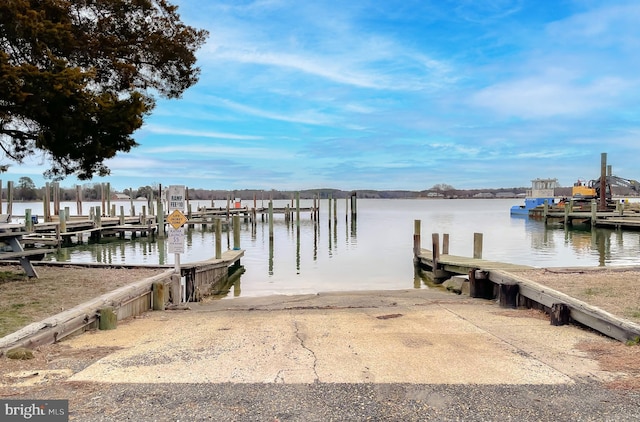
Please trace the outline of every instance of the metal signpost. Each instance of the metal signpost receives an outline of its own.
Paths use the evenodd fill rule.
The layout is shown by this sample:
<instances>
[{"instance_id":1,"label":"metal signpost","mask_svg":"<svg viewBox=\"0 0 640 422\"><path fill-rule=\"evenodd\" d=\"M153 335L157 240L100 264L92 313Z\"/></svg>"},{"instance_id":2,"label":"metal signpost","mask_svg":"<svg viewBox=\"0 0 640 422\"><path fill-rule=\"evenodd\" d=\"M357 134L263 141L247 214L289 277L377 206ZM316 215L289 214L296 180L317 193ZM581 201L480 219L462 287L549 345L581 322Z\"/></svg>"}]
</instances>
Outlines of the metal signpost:
<instances>
[{"instance_id":1,"label":"metal signpost","mask_svg":"<svg viewBox=\"0 0 640 422\"><path fill-rule=\"evenodd\" d=\"M180 254L185 252L185 239L184 224L188 221L183 213L185 206L185 186L181 185L172 185L168 187L168 214L167 221L170 225L168 232L168 253L174 253L175 267L175 271L180 277L181 282L182 302L186 300L186 286L181 277L180 258Z\"/></svg>"}]
</instances>

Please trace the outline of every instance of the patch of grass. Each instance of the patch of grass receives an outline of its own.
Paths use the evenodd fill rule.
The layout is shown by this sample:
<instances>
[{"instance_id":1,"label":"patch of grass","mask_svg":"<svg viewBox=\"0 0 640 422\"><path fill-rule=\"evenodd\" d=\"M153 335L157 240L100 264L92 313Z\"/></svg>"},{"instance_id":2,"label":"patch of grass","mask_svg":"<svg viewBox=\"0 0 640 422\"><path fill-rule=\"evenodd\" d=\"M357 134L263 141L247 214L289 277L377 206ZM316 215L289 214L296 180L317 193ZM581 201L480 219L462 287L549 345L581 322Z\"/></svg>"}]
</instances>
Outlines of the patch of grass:
<instances>
[{"instance_id":1,"label":"patch of grass","mask_svg":"<svg viewBox=\"0 0 640 422\"><path fill-rule=\"evenodd\" d=\"M640 308L627 308L629 309L625 310L625 316L632 318L640 319Z\"/></svg>"},{"instance_id":2,"label":"patch of grass","mask_svg":"<svg viewBox=\"0 0 640 422\"><path fill-rule=\"evenodd\" d=\"M10 271L0 271L0 284L18 281L23 281L27 278L25 274L23 273L18 273Z\"/></svg>"},{"instance_id":3,"label":"patch of grass","mask_svg":"<svg viewBox=\"0 0 640 422\"><path fill-rule=\"evenodd\" d=\"M8 308L0 309L0 338L10 334L14 332L21 327L28 325L31 321L28 315L25 315L19 310L23 307L11 307L14 309Z\"/></svg>"},{"instance_id":4,"label":"patch of grass","mask_svg":"<svg viewBox=\"0 0 640 422\"><path fill-rule=\"evenodd\" d=\"M640 345L640 336L636 336L635 338L628 340L627 339L626 345L629 346L633 346Z\"/></svg>"}]
</instances>

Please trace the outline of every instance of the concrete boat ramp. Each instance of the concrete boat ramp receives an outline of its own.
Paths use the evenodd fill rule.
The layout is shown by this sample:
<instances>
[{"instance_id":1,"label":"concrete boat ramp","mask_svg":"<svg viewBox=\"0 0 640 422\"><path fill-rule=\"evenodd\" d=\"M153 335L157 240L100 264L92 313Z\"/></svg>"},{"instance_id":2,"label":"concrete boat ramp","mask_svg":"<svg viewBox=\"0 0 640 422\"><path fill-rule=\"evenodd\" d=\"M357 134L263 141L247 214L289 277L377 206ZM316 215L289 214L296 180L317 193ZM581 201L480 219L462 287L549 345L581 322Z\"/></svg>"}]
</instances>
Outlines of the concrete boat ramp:
<instances>
[{"instance_id":1,"label":"concrete boat ramp","mask_svg":"<svg viewBox=\"0 0 640 422\"><path fill-rule=\"evenodd\" d=\"M434 289L341 293L228 299L190 304L191 310L153 311L122 321L115 330L90 331L38 350L47 357L46 365L25 370L5 358L0 365L0 395L14 399L68 399L70 421L190 421L205 420L281 422L286 421L546 421L569 420L594 421L636 421L640 395L634 391L622 392L605 388L605 383L629 374L607 372L579 345L590 344L626 347L619 342L573 325L554 326L536 311L500 308L495 301L474 299Z\"/></svg>"},{"instance_id":2,"label":"concrete boat ramp","mask_svg":"<svg viewBox=\"0 0 640 422\"><path fill-rule=\"evenodd\" d=\"M116 330L89 332L64 342L75 350L109 348L113 351L67 380L107 383L377 383L482 384L570 384L587 380L604 381L612 375L599 371L597 363L575 348L582 341L603 340L599 336L573 326L552 327L547 320L526 311L500 309L494 302L467 298L435 290L421 290L339 293L300 296L279 296L260 298L242 298L190 304L190 310L154 312L120 324Z\"/></svg>"}]
</instances>

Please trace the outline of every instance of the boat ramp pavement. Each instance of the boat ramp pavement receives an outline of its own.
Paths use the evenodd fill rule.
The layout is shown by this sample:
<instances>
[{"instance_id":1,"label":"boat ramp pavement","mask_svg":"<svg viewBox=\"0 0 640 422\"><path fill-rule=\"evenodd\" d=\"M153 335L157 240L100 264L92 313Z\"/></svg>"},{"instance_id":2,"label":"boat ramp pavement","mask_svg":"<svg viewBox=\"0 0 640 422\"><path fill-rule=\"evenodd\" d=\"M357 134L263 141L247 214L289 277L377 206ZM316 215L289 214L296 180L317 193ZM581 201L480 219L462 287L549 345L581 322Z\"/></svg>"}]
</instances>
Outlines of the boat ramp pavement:
<instances>
[{"instance_id":1,"label":"boat ramp pavement","mask_svg":"<svg viewBox=\"0 0 640 422\"><path fill-rule=\"evenodd\" d=\"M151 420L203 420L209 417L219 420L457 420L502 420L507 417L529 420L634 420L640 400L638 394L624 397L599 386L619 375L601 370L597 361L579 349L580 342L618 342L573 325L551 326L548 319L532 310L501 309L495 301L470 298L435 289L390 291L346 292L307 295L222 299L190 304L188 310L155 311L121 322L115 330L89 332L60 342L72 357L102 351L96 359L56 380L56 384L86 391L88 385L100 385L81 400L70 403L79 420L86 416L94 420L126 419Z\"/></svg>"},{"instance_id":2,"label":"boat ramp pavement","mask_svg":"<svg viewBox=\"0 0 640 422\"><path fill-rule=\"evenodd\" d=\"M356 382L465 383L488 384L561 384L591 379L602 380L610 376L598 370L596 363L575 349L577 343L600 337L575 326L550 327L548 319L532 317L531 311L501 309L492 301L479 300L435 290L422 290L334 293L295 296L280 296L232 299L189 304L191 310L154 312L122 324L115 330L93 332L68 340L67 344L74 348L114 347L111 354L71 377L73 381L130 382L273 383Z\"/></svg>"}]
</instances>

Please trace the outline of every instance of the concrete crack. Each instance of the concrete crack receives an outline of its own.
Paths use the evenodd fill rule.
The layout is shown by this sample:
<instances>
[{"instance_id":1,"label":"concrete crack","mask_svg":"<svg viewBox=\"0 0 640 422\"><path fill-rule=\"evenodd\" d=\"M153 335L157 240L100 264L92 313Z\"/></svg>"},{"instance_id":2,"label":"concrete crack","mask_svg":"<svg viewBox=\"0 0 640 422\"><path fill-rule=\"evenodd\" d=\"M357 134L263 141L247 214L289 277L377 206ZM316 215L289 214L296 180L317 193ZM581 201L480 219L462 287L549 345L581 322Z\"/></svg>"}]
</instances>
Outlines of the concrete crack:
<instances>
[{"instance_id":1,"label":"concrete crack","mask_svg":"<svg viewBox=\"0 0 640 422\"><path fill-rule=\"evenodd\" d=\"M301 335L298 325L297 321L294 321L294 325L296 337L299 341L302 348L306 350L312 355L313 359L313 370L315 377L314 383L318 383L319 381L319 376L317 372L317 358L314 351L307 346L304 341L304 340Z\"/></svg>"}]
</instances>

